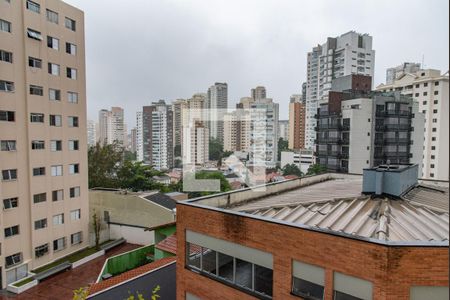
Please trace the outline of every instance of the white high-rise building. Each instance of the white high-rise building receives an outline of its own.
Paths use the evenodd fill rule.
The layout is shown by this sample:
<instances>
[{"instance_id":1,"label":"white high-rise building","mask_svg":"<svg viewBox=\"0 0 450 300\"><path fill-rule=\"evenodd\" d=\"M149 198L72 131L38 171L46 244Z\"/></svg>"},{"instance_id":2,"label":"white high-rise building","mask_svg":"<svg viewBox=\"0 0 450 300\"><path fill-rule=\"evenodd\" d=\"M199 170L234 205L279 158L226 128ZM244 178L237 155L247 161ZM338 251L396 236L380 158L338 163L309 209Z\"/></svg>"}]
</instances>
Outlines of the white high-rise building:
<instances>
[{"instance_id":1,"label":"white high-rise building","mask_svg":"<svg viewBox=\"0 0 450 300\"><path fill-rule=\"evenodd\" d=\"M218 139L219 141L223 141L223 115L218 112L213 110L218 109L227 109L228 105L228 88L227 83L216 83L208 89L207 98L207 103L206 108L210 109L210 121L207 123L209 124L210 136L212 138Z\"/></svg>"},{"instance_id":2,"label":"white high-rise building","mask_svg":"<svg viewBox=\"0 0 450 300\"><path fill-rule=\"evenodd\" d=\"M95 121L91 120L88 120L87 123L87 140L88 146L95 146L95 145L97 141L96 130L97 132Z\"/></svg>"},{"instance_id":3,"label":"white high-rise building","mask_svg":"<svg viewBox=\"0 0 450 300\"><path fill-rule=\"evenodd\" d=\"M391 84L397 79L401 76L406 73L410 73L414 74L421 69L421 64L419 63L406 62L396 67L388 68L386 71L386 84Z\"/></svg>"},{"instance_id":4,"label":"white high-rise building","mask_svg":"<svg viewBox=\"0 0 450 300\"><path fill-rule=\"evenodd\" d=\"M288 141L289 139L289 120L279 120L278 125L278 137L284 139L282 140Z\"/></svg>"},{"instance_id":5,"label":"white high-rise building","mask_svg":"<svg viewBox=\"0 0 450 300\"><path fill-rule=\"evenodd\" d=\"M112 144L112 143L116 142L120 145L125 146L127 145L127 137L126 126L124 122L124 110L119 107L112 107L110 111L103 109L99 111L99 139L100 143Z\"/></svg>"},{"instance_id":6,"label":"white high-rise building","mask_svg":"<svg viewBox=\"0 0 450 300\"><path fill-rule=\"evenodd\" d=\"M157 102L152 103L152 107L154 108L151 113L151 157L151 163L154 168L158 170L167 170L173 167L173 116L172 107L166 104L164 100L160 100Z\"/></svg>"},{"instance_id":7,"label":"white high-rise building","mask_svg":"<svg viewBox=\"0 0 450 300\"><path fill-rule=\"evenodd\" d=\"M144 156L143 149L144 149L143 144L143 112L139 110L136 114L136 157L137 161L142 161L144 160Z\"/></svg>"},{"instance_id":8,"label":"white high-rise building","mask_svg":"<svg viewBox=\"0 0 450 300\"><path fill-rule=\"evenodd\" d=\"M411 96L419 106L419 112L422 112L425 116L422 171L421 177L425 179L449 180L449 77L449 73L442 74L439 70L428 69L426 70L420 70L413 73L405 73L396 79L390 84L381 84L376 89L383 92L398 91L405 95ZM421 142L414 140L414 144Z\"/></svg>"},{"instance_id":9,"label":"white high-rise building","mask_svg":"<svg viewBox=\"0 0 450 300\"><path fill-rule=\"evenodd\" d=\"M335 38L328 38L326 43L316 46L307 54L307 73L306 96L306 110L305 147L308 149L313 149L315 136L315 131L316 121L315 117L319 103L326 103L328 100L328 93L331 88L332 79L352 74L358 74L370 76L373 78L374 72L375 52L372 48L372 37L367 34L361 34L351 31Z\"/></svg>"}]
</instances>

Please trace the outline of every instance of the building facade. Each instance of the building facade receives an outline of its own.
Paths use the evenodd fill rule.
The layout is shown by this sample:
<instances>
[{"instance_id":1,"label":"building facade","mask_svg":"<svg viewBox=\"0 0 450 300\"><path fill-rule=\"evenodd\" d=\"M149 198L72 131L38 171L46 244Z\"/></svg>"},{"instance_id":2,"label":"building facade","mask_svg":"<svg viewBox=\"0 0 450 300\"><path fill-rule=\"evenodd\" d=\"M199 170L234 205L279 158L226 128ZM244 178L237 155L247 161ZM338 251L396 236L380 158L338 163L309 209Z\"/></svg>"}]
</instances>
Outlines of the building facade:
<instances>
[{"instance_id":1,"label":"building facade","mask_svg":"<svg viewBox=\"0 0 450 300\"><path fill-rule=\"evenodd\" d=\"M386 84L391 84L401 76L407 73L415 74L417 71L421 70L421 64L419 63L406 62L396 67L388 68L386 71Z\"/></svg>"},{"instance_id":2,"label":"building facade","mask_svg":"<svg viewBox=\"0 0 450 300\"><path fill-rule=\"evenodd\" d=\"M51 0L39 3L28 1L0 1L0 140L1 145L0 160L0 197L3 202L3 209L0 214L2 233L0 237L0 271L2 288L28 275L28 272L88 246L88 189L86 96L84 24L84 12L59 0Z\"/></svg>"},{"instance_id":3,"label":"building facade","mask_svg":"<svg viewBox=\"0 0 450 300\"><path fill-rule=\"evenodd\" d=\"M278 137L284 139L282 140L288 141L289 139L289 120L279 120L278 125Z\"/></svg>"},{"instance_id":4,"label":"building facade","mask_svg":"<svg viewBox=\"0 0 450 300\"><path fill-rule=\"evenodd\" d=\"M289 104L289 149L295 150L304 149L305 147L305 126L306 108L304 104L301 100L301 97L297 99L291 97L291 101Z\"/></svg>"},{"instance_id":5,"label":"building facade","mask_svg":"<svg viewBox=\"0 0 450 300\"><path fill-rule=\"evenodd\" d=\"M281 154L281 158L280 167L283 168L287 165L289 164L293 164L297 166L303 174L307 174L309 168L313 163L314 165L314 154L312 150L302 149L304 150L288 151L282 151Z\"/></svg>"},{"instance_id":6,"label":"building facade","mask_svg":"<svg viewBox=\"0 0 450 300\"><path fill-rule=\"evenodd\" d=\"M326 103L328 100L328 93L331 89L332 80L336 78L353 74L357 74L369 76L373 78L374 72L375 52L372 48L372 37L367 34L361 34L351 31L335 38L328 38L326 43L313 48L307 55L307 72L306 95L306 138L305 145L307 149L312 149L314 145L315 135L314 129L315 125L315 116L319 103Z\"/></svg>"},{"instance_id":7,"label":"building facade","mask_svg":"<svg viewBox=\"0 0 450 300\"><path fill-rule=\"evenodd\" d=\"M213 111L219 108L219 110L228 108L228 87L227 83L216 83L208 89L207 96L206 108L211 110L209 114L210 118L208 124L210 132L210 137L218 140L222 142L223 140L223 115L218 111Z\"/></svg>"},{"instance_id":8,"label":"building facade","mask_svg":"<svg viewBox=\"0 0 450 300\"><path fill-rule=\"evenodd\" d=\"M449 126L449 119L448 115L449 109L449 77L448 72L443 74L438 70L427 69L429 70L421 70L414 73L405 73L399 77L390 84L382 84L377 87L377 91L388 92L397 91L406 96L412 97L419 107L419 111L425 115L424 137L423 150L424 148L421 177L426 179L449 180L449 133L447 129ZM419 140L414 140L415 143L421 144Z\"/></svg>"},{"instance_id":9,"label":"building facade","mask_svg":"<svg viewBox=\"0 0 450 300\"><path fill-rule=\"evenodd\" d=\"M110 111L103 109L99 111L99 142L106 144L112 144L115 142L124 147L128 146L127 145L127 131L126 126L124 122L124 110L119 107L112 107Z\"/></svg>"},{"instance_id":10,"label":"building facade","mask_svg":"<svg viewBox=\"0 0 450 300\"><path fill-rule=\"evenodd\" d=\"M136 114L136 157L137 161L144 161L144 154L143 133L143 111L138 111Z\"/></svg>"},{"instance_id":11,"label":"building facade","mask_svg":"<svg viewBox=\"0 0 450 300\"><path fill-rule=\"evenodd\" d=\"M174 147L176 148L180 148L181 150L182 140L182 123L183 109L187 109L188 105L187 100L183 99L178 99L172 104L173 116L173 133Z\"/></svg>"},{"instance_id":12,"label":"building facade","mask_svg":"<svg viewBox=\"0 0 450 300\"><path fill-rule=\"evenodd\" d=\"M251 89L251 98L253 98L253 100L266 99L266 88L263 86L258 86L255 88Z\"/></svg>"},{"instance_id":13,"label":"building facade","mask_svg":"<svg viewBox=\"0 0 450 300\"><path fill-rule=\"evenodd\" d=\"M91 120L87 120L87 140L88 146L95 146L97 142L97 127L95 121Z\"/></svg>"},{"instance_id":14,"label":"building facade","mask_svg":"<svg viewBox=\"0 0 450 300\"><path fill-rule=\"evenodd\" d=\"M419 112L418 106L411 97L404 96L399 93L382 93L370 92L372 79L368 76L356 75L349 75L335 80L327 104L321 104L318 110L317 119L316 162L333 171L362 174L363 169L384 164L401 164L416 163L421 164L423 151L421 143L416 141L423 141L423 127L424 119L423 114Z\"/></svg>"}]
</instances>

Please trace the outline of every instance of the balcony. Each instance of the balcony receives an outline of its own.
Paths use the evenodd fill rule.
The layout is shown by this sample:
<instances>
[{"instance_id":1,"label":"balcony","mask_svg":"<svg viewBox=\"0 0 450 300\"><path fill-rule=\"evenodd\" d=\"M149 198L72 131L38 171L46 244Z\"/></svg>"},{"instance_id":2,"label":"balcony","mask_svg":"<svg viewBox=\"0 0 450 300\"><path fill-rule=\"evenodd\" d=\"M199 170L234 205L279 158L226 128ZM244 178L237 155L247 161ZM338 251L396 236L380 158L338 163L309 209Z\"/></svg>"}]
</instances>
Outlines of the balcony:
<instances>
[{"instance_id":1,"label":"balcony","mask_svg":"<svg viewBox=\"0 0 450 300\"><path fill-rule=\"evenodd\" d=\"M400 110L401 111L395 110L388 110L384 111L377 111L376 113L376 117L383 117L396 116L405 117L409 117L411 116L411 112L410 111Z\"/></svg>"},{"instance_id":2,"label":"balcony","mask_svg":"<svg viewBox=\"0 0 450 300\"><path fill-rule=\"evenodd\" d=\"M385 130L393 130L410 131L411 129L411 125L409 124L384 124Z\"/></svg>"}]
</instances>

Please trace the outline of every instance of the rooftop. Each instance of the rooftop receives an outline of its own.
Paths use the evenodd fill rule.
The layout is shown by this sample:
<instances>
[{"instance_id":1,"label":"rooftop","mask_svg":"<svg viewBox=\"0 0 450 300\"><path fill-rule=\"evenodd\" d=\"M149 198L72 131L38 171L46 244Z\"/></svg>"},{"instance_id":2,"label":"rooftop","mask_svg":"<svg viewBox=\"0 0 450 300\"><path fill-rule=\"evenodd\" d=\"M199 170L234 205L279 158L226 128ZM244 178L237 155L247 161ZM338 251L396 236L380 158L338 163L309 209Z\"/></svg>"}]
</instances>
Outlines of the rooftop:
<instances>
[{"instance_id":1,"label":"rooftop","mask_svg":"<svg viewBox=\"0 0 450 300\"><path fill-rule=\"evenodd\" d=\"M189 200L185 203L196 205L213 207L222 211L256 218L317 231L380 243L415 245L448 245L449 235L449 189L419 184L408 190L399 197L392 197L388 195L362 195L362 188L363 176L331 173L291 180L266 185L266 192L260 193L246 189L213 196Z\"/></svg>"}]
</instances>

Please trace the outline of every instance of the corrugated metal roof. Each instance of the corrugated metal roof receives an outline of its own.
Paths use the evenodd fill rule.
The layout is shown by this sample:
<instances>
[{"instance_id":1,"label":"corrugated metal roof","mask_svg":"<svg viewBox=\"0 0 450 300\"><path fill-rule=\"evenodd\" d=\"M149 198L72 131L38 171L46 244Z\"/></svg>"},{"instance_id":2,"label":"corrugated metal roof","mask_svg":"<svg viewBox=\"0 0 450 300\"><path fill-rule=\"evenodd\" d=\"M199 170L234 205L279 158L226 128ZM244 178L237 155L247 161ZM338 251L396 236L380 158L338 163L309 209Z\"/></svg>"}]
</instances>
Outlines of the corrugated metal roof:
<instances>
[{"instance_id":1,"label":"corrugated metal roof","mask_svg":"<svg viewBox=\"0 0 450 300\"><path fill-rule=\"evenodd\" d=\"M449 241L449 231L448 190L440 193L438 198L434 198L436 192L420 186L413 189L407 193L408 200L398 199L392 199L381 197L373 198L369 196L360 196L337 199L329 199L334 196L342 194L339 189L332 191L330 187L338 188L342 182L336 180L317 184L285 193L272 197L234 208L236 210L254 215L317 228L363 237L387 241ZM313 192L312 187L319 197L305 197ZM447 198L446 207L443 201L444 194ZM270 204L264 207L260 202L267 204L270 199ZM347 192L352 193L351 183ZM292 203L295 198L297 194L297 203ZM309 188L308 193L303 192Z\"/></svg>"},{"instance_id":2,"label":"corrugated metal roof","mask_svg":"<svg viewBox=\"0 0 450 300\"><path fill-rule=\"evenodd\" d=\"M435 209L439 209L448 212L449 210L449 188L438 187L440 188L424 185L419 185L405 194L403 197L405 199L411 201L411 203L419 205L423 205Z\"/></svg>"}]
</instances>

